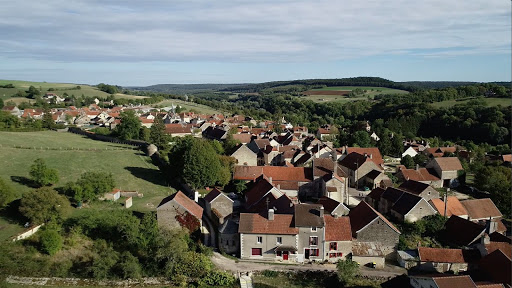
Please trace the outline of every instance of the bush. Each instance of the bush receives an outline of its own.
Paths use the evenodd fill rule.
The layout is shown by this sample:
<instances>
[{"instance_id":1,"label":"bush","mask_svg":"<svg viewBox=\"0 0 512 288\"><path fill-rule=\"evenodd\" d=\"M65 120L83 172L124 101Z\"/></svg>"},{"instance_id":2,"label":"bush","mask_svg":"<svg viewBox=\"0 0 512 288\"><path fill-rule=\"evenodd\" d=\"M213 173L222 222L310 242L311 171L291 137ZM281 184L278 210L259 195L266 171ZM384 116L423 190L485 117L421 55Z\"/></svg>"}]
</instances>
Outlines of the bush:
<instances>
[{"instance_id":1,"label":"bush","mask_svg":"<svg viewBox=\"0 0 512 288\"><path fill-rule=\"evenodd\" d=\"M40 239L41 251L47 254L52 255L56 254L62 247L62 238L59 233L56 230L52 229L46 229L40 234Z\"/></svg>"},{"instance_id":2,"label":"bush","mask_svg":"<svg viewBox=\"0 0 512 288\"><path fill-rule=\"evenodd\" d=\"M340 260L337 264L337 273L338 279L342 285L350 284L355 278L358 274L359 272L359 268L357 262L350 260Z\"/></svg>"},{"instance_id":3,"label":"bush","mask_svg":"<svg viewBox=\"0 0 512 288\"><path fill-rule=\"evenodd\" d=\"M279 272L272 270L264 270L262 273L263 276L270 278L274 278L278 276Z\"/></svg>"},{"instance_id":4,"label":"bush","mask_svg":"<svg viewBox=\"0 0 512 288\"><path fill-rule=\"evenodd\" d=\"M235 281L235 277L227 272L221 271L210 271L199 282L199 287L203 287L222 286L222 287L234 285L233 284Z\"/></svg>"}]
</instances>

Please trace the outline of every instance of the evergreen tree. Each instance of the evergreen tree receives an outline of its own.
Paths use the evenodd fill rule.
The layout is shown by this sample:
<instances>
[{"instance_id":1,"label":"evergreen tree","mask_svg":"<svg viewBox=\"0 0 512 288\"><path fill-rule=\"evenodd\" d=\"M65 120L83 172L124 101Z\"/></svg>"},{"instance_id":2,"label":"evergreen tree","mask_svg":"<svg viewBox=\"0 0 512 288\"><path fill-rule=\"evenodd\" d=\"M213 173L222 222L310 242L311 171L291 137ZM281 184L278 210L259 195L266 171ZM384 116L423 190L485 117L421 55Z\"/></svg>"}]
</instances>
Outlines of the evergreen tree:
<instances>
[{"instance_id":1,"label":"evergreen tree","mask_svg":"<svg viewBox=\"0 0 512 288\"><path fill-rule=\"evenodd\" d=\"M126 140L131 139L138 139L140 131L141 123L140 119L137 116L134 111L130 110L121 112L120 116L121 122L116 128L116 132L119 137Z\"/></svg>"},{"instance_id":2,"label":"evergreen tree","mask_svg":"<svg viewBox=\"0 0 512 288\"><path fill-rule=\"evenodd\" d=\"M149 141L153 144L158 147L159 150L165 150L169 142L168 137L165 133L165 125L163 120L163 116L160 114L158 115L157 115L150 129L150 132Z\"/></svg>"}]
</instances>

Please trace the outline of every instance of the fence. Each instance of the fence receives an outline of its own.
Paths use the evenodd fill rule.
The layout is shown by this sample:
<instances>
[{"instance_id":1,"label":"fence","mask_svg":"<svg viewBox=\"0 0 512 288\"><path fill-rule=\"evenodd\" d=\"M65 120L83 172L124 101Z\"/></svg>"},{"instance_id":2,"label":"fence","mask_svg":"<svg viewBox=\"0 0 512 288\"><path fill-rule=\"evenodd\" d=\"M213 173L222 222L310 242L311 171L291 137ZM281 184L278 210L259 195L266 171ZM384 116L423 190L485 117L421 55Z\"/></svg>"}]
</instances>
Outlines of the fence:
<instances>
[{"instance_id":1,"label":"fence","mask_svg":"<svg viewBox=\"0 0 512 288\"><path fill-rule=\"evenodd\" d=\"M37 232L44 224L40 224L42 225L35 226L24 232L14 237L12 241L14 242L20 240L22 240L31 236Z\"/></svg>"}]
</instances>

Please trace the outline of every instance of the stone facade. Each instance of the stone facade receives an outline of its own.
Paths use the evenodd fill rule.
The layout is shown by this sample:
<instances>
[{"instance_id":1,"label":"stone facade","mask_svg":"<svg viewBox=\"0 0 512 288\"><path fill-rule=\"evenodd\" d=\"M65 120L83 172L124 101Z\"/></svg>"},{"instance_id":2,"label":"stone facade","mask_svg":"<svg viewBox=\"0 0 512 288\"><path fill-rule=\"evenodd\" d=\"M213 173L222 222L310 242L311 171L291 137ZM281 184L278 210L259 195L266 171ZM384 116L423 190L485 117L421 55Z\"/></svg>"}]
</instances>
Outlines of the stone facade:
<instances>
[{"instance_id":1,"label":"stone facade","mask_svg":"<svg viewBox=\"0 0 512 288\"><path fill-rule=\"evenodd\" d=\"M210 218L215 220L217 225L222 225L224 222L226 217L229 217L233 212L233 200L232 200L223 194L218 195L211 203L206 201L205 205L205 209L207 214Z\"/></svg>"},{"instance_id":2,"label":"stone facade","mask_svg":"<svg viewBox=\"0 0 512 288\"><path fill-rule=\"evenodd\" d=\"M235 165L242 166L242 165L249 166L257 166L257 154L244 144L244 145L241 146L230 156L235 158L237 160L236 161Z\"/></svg>"},{"instance_id":3,"label":"stone facade","mask_svg":"<svg viewBox=\"0 0 512 288\"><path fill-rule=\"evenodd\" d=\"M174 201L170 201L163 206L157 207L157 220L159 228L170 229L181 228L180 224L176 219L177 214L183 215L189 212L183 207ZM199 219L199 220L201 224L201 220Z\"/></svg>"},{"instance_id":4,"label":"stone facade","mask_svg":"<svg viewBox=\"0 0 512 288\"><path fill-rule=\"evenodd\" d=\"M364 184L362 180L368 173L374 170L382 170L382 168L377 165L372 161L367 161L363 163L360 163L360 165L357 170L358 171L355 171L343 166L341 166L343 170L348 176L349 182L349 186L352 187L356 187L356 180L358 185L359 186Z\"/></svg>"},{"instance_id":5,"label":"stone facade","mask_svg":"<svg viewBox=\"0 0 512 288\"><path fill-rule=\"evenodd\" d=\"M324 253L325 260L329 260L327 261L331 263L335 263L339 260L343 260L347 258L345 257L352 252L352 241L325 241L324 247L325 255ZM335 243L336 249L333 249L333 243Z\"/></svg>"},{"instance_id":6,"label":"stone facade","mask_svg":"<svg viewBox=\"0 0 512 288\"><path fill-rule=\"evenodd\" d=\"M292 247L297 250L298 235L269 234L260 234L240 233L240 255L241 259L266 260L282 260L284 256L278 257L275 249L279 246L283 246ZM296 254L292 254L290 253L288 257L289 261L296 261ZM261 249L261 255L253 255L254 249ZM277 239L279 237L281 237L281 243L283 244L278 244ZM258 237L260 237L261 242L258 241Z\"/></svg>"},{"instance_id":7,"label":"stone facade","mask_svg":"<svg viewBox=\"0 0 512 288\"><path fill-rule=\"evenodd\" d=\"M297 246L299 257L304 259L304 261L324 261L324 227L299 227L298 246ZM318 249L318 256L313 256L317 253L313 252L317 250L314 249Z\"/></svg>"},{"instance_id":8,"label":"stone facade","mask_svg":"<svg viewBox=\"0 0 512 288\"><path fill-rule=\"evenodd\" d=\"M399 233L393 229L385 222L381 218L377 218L369 224L358 232L356 237L358 242L377 242L381 245L382 251L388 259L394 257L399 240Z\"/></svg>"},{"instance_id":9,"label":"stone facade","mask_svg":"<svg viewBox=\"0 0 512 288\"><path fill-rule=\"evenodd\" d=\"M400 221L405 222L415 222L427 216L437 214L437 212L425 199L421 199L407 214L403 215L399 214L395 210L391 209L391 215Z\"/></svg>"}]
</instances>

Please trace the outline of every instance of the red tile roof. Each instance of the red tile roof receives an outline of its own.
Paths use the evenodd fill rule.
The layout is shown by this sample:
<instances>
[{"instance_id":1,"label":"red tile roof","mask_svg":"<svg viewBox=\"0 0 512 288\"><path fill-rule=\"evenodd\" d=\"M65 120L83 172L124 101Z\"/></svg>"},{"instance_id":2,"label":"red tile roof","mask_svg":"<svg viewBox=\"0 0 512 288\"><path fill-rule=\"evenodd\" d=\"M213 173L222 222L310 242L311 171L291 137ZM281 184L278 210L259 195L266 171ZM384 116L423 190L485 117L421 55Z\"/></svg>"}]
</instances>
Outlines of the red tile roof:
<instances>
[{"instance_id":1,"label":"red tile roof","mask_svg":"<svg viewBox=\"0 0 512 288\"><path fill-rule=\"evenodd\" d=\"M446 217L451 217L452 215L461 216L467 216L468 212L458 199L454 196L448 196L447 199L447 206ZM429 201L438 212L440 214L444 216L444 211L445 205L443 200L441 199L432 199Z\"/></svg>"},{"instance_id":2,"label":"red tile roof","mask_svg":"<svg viewBox=\"0 0 512 288\"><path fill-rule=\"evenodd\" d=\"M352 233L350 223L350 218L345 216L346 217L340 217L336 218L330 215L324 215L325 231L325 241L352 241Z\"/></svg>"},{"instance_id":3,"label":"red tile roof","mask_svg":"<svg viewBox=\"0 0 512 288\"><path fill-rule=\"evenodd\" d=\"M400 170L405 180L424 181L436 181L441 180L434 173L433 169L421 168L417 169L419 170L411 169L404 169Z\"/></svg>"},{"instance_id":4,"label":"red tile roof","mask_svg":"<svg viewBox=\"0 0 512 288\"><path fill-rule=\"evenodd\" d=\"M419 247L418 250L419 257L421 262L426 262L449 263L468 263L473 261L478 260L479 252L474 250L470 252L466 251L462 249L453 249L437 248ZM474 254L475 251L478 255Z\"/></svg>"},{"instance_id":5,"label":"red tile roof","mask_svg":"<svg viewBox=\"0 0 512 288\"><path fill-rule=\"evenodd\" d=\"M165 132L168 134L191 134L191 128L189 125L183 126L180 124L165 124Z\"/></svg>"},{"instance_id":6,"label":"red tile roof","mask_svg":"<svg viewBox=\"0 0 512 288\"><path fill-rule=\"evenodd\" d=\"M497 250L501 250L504 254L510 258L512 258L512 245L508 243L504 242L490 242L489 244L485 244L485 247L488 253L489 254Z\"/></svg>"},{"instance_id":7,"label":"red tile roof","mask_svg":"<svg viewBox=\"0 0 512 288\"><path fill-rule=\"evenodd\" d=\"M292 227L293 215L283 214L274 214L274 220L270 220L258 214L252 213L241 213L240 216L239 233L264 234L274 234L293 235L298 234L298 228Z\"/></svg>"},{"instance_id":8,"label":"red tile roof","mask_svg":"<svg viewBox=\"0 0 512 288\"><path fill-rule=\"evenodd\" d=\"M272 177L272 181L283 181L306 182L312 182L312 169L304 167L295 167L273 166L236 166L234 173L234 179L239 180L252 180L258 177L263 174L267 177Z\"/></svg>"},{"instance_id":9,"label":"red tile roof","mask_svg":"<svg viewBox=\"0 0 512 288\"><path fill-rule=\"evenodd\" d=\"M458 276L437 277L433 277L434 282L436 283L438 288L475 288L477 287L470 276L466 275L462 275Z\"/></svg>"},{"instance_id":10,"label":"red tile roof","mask_svg":"<svg viewBox=\"0 0 512 288\"><path fill-rule=\"evenodd\" d=\"M502 213L498 209L490 198L482 198L484 199L479 199L465 200L460 203L464 206L468 213L468 214L471 219L480 219L492 217L493 218L498 217L502 217Z\"/></svg>"}]
</instances>

